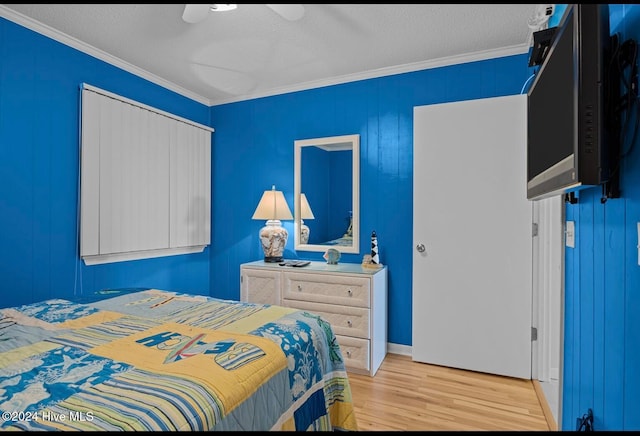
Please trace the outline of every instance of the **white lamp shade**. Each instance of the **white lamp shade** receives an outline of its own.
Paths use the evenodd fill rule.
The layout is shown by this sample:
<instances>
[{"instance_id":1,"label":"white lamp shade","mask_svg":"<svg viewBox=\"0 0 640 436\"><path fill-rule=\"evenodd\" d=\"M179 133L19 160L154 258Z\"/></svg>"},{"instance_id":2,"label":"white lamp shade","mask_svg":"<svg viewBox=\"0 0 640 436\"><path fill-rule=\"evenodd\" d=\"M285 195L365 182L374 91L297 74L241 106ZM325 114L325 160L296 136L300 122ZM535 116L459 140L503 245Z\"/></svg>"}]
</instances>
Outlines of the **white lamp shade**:
<instances>
[{"instance_id":1,"label":"white lamp shade","mask_svg":"<svg viewBox=\"0 0 640 436\"><path fill-rule=\"evenodd\" d=\"M314 216L307 199L305 194L301 192L301 218L304 219L314 219Z\"/></svg>"},{"instance_id":2,"label":"white lamp shade","mask_svg":"<svg viewBox=\"0 0 640 436\"><path fill-rule=\"evenodd\" d=\"M276 220L292 220L293 218L292 214L287 204L286 200L282 191L276 191L273 185L272 190L264 192L258 205L251 219Z\"/></svg>"}]
</instances>

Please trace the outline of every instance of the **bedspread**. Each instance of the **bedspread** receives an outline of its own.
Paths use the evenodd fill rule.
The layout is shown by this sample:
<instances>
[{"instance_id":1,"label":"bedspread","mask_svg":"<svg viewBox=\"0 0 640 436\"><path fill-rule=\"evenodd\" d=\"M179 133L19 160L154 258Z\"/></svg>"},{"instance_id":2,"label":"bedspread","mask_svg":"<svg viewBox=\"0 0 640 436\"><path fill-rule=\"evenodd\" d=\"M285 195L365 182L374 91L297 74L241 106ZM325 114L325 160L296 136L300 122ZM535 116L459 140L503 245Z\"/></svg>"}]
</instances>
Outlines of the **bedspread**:
<instances>
[{"instance_id":1,"label":"bedspread","mask_svg":"<svg viewBox=\"0 0 640 436\"><path fill-rule=\"evenodd\" d=\"M357 430L350 388L341 353L330 324L314 314L285 307L247 303L152 289L148 289L84 303L57 299L0 310L0 429L5 430L296 430Z\"/></svg>"}]
</instances>

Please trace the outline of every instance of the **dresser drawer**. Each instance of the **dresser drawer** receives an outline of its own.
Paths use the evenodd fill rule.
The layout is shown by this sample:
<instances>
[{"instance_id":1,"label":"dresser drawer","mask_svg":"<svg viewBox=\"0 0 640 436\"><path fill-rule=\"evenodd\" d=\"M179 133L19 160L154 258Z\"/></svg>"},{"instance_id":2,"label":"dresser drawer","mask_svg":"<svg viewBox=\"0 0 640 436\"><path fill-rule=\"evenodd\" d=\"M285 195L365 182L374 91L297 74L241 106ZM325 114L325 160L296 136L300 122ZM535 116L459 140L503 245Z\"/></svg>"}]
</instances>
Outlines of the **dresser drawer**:
<instances>
[{"instance_id":1,"label":"dresser drawer","mask_svg":"<svg viewBox=\"0 0 640 436\"><path fill-rule=\"evenodd\" d=\"M344 306L296 300L284 299L283 306L309 311L320 316L331 324L334 334L368 339L370 330L369 325L369 309L358 307L348 306Z\"/></svg>"},{"instance_id":2,"label":"dresser drawer","mask_svg":"<svg viewBox=\"0 0 640 436\"><path fill-rule=\"evenodd\" d=\"M370 369L370 362L369 358L370 354L369 349L370 345L370 341L366 339L350 337L348 336L336 335L337 342L340 346L342 356L344 360L347 370L362 370L367 373Z\"/></svg>"},{"instance_id":3,"label":"dresser drawer","mask_svg":"<svg viewBox=\"0 0 640 436\"><path fill-rule=\"evenodd\" d=\"M317 274L288 272L284 277L282 298L318 302L329 302L333 304L341 305L356 306L366 308L370 308L370 279L368 278L339 275L334 276Z\"/></svg>"}]
</instances>

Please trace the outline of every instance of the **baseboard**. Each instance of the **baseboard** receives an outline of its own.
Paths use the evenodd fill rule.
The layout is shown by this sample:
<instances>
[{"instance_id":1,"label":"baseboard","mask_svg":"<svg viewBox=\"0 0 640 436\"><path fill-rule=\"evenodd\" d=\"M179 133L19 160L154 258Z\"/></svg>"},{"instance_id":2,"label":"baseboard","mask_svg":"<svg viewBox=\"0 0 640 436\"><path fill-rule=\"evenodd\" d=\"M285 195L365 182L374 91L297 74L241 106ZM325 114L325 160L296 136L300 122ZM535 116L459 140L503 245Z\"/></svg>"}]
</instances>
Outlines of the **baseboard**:
<instances>
[{"instance_id":1,"label":"baseboard","mask_svg":"<svg viewBox=\"0 0 640 436\"><path fill-rule=\"evenodd\" d=\"M547 401L546 396L539 381L534 379L532 381L536 395L543 411L546 420L550 431L557 431L558 429L557 424L550 407Z\"/></svg>"},{"instance_id":2,"label":"baseboard","mask_svg":"<svg viewBox=\"0 0 640 436\"><path fill-rule=\"evenodd\" d=\"M412 354L412 350L411 346L403 345L401 344L387 343L387 351L388 353L404 355L411 356Z\"/></svg>"}]
</instances>

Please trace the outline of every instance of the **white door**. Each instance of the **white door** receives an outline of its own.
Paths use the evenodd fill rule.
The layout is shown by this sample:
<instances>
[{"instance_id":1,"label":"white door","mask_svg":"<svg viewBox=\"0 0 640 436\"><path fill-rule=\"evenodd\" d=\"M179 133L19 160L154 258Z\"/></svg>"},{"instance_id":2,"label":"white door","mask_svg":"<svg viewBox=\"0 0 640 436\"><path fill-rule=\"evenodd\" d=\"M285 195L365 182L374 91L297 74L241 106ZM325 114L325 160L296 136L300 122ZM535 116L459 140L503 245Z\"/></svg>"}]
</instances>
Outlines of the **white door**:
<instances>
[{"instance_id":1,"label":"white door","mask_svg":"<svg viewBox=\"0 0 640 436\"><path fill-rule=\"evenodd\" d=\"M526 94L414 107L413 234L414 238L413 259L412 357L414 361L527 379L531 378L532 258L532 204L526 197Z\"/></svg>"}]
</instances>

